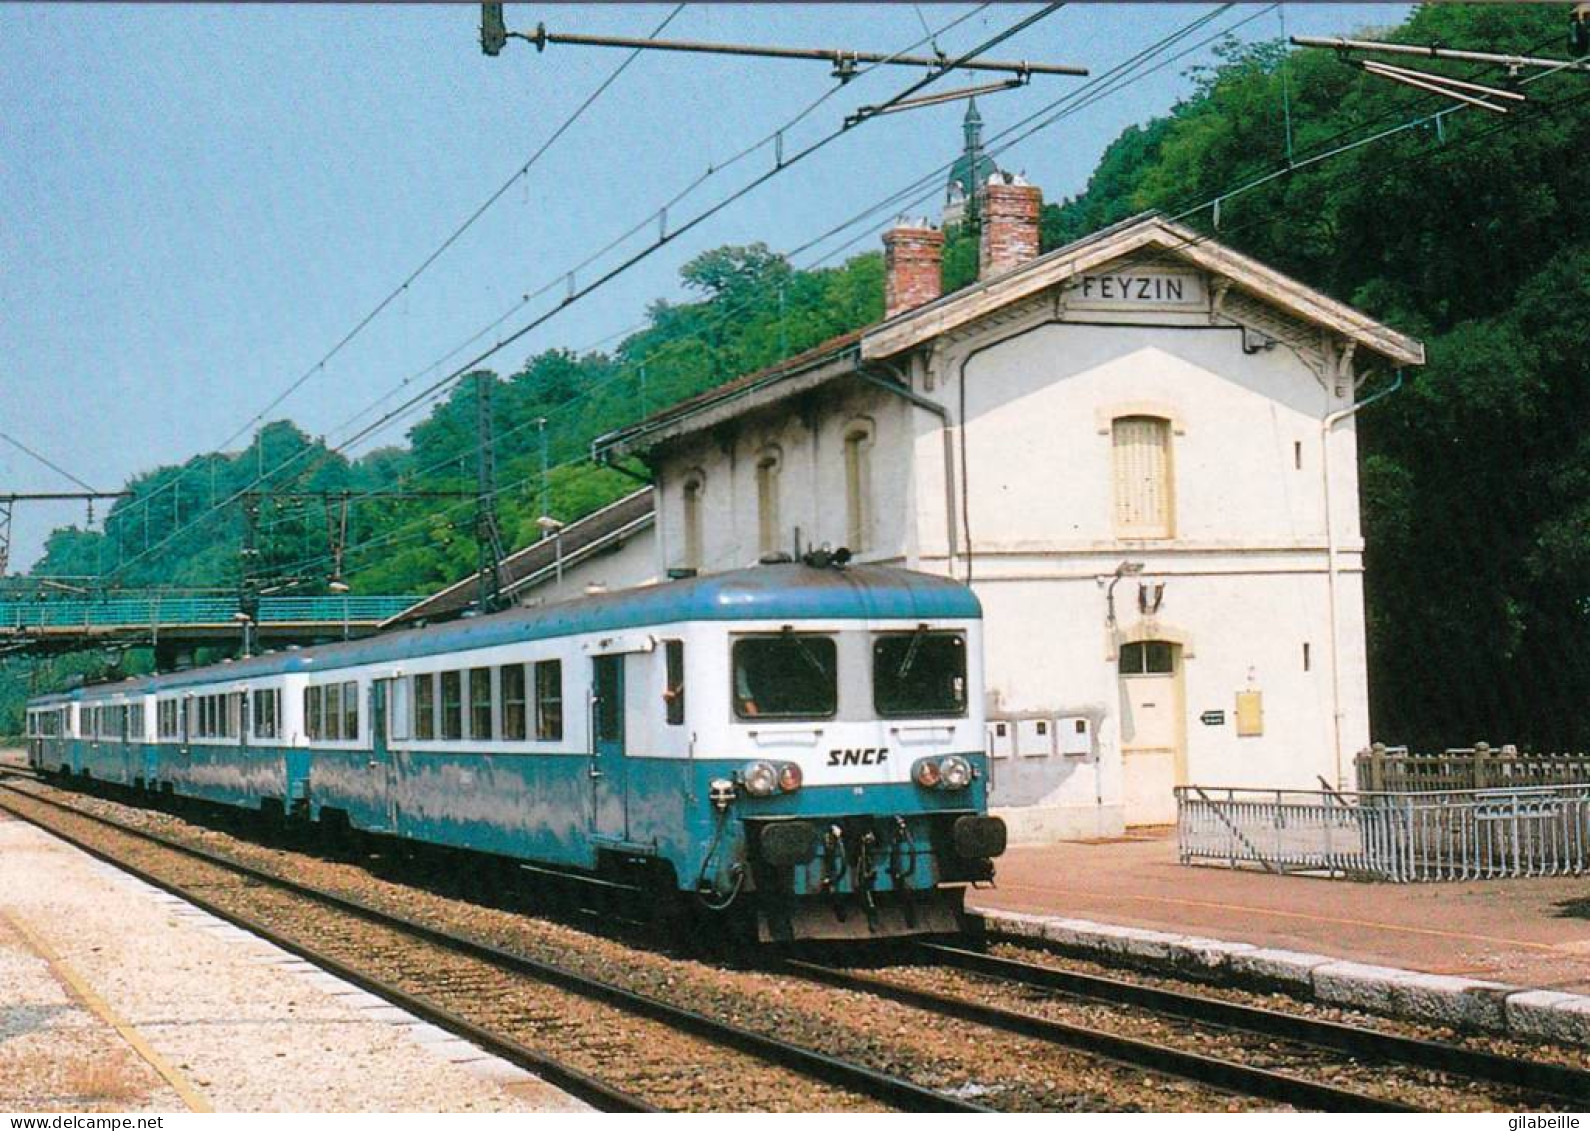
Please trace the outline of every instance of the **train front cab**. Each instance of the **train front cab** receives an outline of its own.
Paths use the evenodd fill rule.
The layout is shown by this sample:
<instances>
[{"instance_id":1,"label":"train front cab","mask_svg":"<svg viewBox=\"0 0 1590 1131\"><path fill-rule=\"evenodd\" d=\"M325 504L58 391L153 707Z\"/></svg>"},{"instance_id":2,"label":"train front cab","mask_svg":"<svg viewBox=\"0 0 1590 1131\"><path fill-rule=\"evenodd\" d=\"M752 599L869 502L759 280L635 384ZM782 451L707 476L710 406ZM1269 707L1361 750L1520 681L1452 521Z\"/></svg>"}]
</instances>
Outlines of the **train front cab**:
<instances>
[{"instance_id":1,"label":"train front cab","mask_svg":"<svg viewBox=\"0 0 1590 1131\"><path fill-rule=\"evenodd\" d=\"M991 880L1006 839L1002 820L987 815L987 770L983 741L980 625L976 619L735 625L717 649L728 669L702 689L702 718L728 721L701 727L694 794L705 801L704 853L694 888L709 907L747 900L755 912L757 935L765 941L950 933L960 931L965 885Z\"/></svg>"}]
</instances>

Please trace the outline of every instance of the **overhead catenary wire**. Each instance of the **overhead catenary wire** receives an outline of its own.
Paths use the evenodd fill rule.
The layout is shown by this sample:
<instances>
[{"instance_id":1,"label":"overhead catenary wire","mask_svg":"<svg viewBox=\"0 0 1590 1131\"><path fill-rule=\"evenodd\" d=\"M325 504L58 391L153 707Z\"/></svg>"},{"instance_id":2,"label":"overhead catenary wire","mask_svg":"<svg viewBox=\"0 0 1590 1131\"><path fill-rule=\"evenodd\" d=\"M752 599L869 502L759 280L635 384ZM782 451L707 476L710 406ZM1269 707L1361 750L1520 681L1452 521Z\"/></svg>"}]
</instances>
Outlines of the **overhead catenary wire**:
<instances>
[{"instance_id":1,"label":"overhead catenary wire","mask_svg":"<svg viewBox=\"0 0 1590 1131\"><path fill-rule=\"evenodd\" d=\"M264 420L266 416L319 373L401 296L407 296L410 288L423 275L518 182L523 179L547 152L591 107L635 61L640 52L634 50L608 75L513 173L458 225L409 274L362 317L331 347L249 420L225 439L215 450L222 451ZM185 467L170 481L139 501L139 505L150 506L158 495L176 486L186 474ZM679 2L649 35L653 37L665 30L687 5Z\"/></svg>"},{"instance_id":2,"label":"overhead catenary wire","mask_svg":"<svg viewBox=\"0 0 1590 1131\"><path fill-rule=\"evenodd\" d=\"M806 118L820 106L835 95L841 87L835 86L809 104L794 117L777 130L746 147L726 160L711 166L664 205L661 211L665 216L667 208L672 206L687 196L707 180L758 150L777 143L785 131ZM307 454L310 449L305 448L284 464L271 469L268 473L263 471L252 481L226 499L214 504L207 510L189 521L182 529L187 529L220 513L246 491L258 486L269 478L277 475L293 463ZM449 359L489 332L492 332L517 311L528 305L530 301L551 290L566 278L566 274L560 274L537 290L525 295L522 299L490 324L490 329L483 328L468 339L465 344L452 350L445 358ZM333 449L332 453L339 453L344 450L352 443L396 420L400 419L428 398L422 395L421 399L413 399L384 416L371 428L362 430L353 441L347 441ZM576 266L575 271L581 270L603 254L651 223L658 213L655 209L645 219ZM180 533L180 529L173 532L160 542L146 548L139 553L119 563L113 575L122 572L127 567L141 560L166 545ZM984 3L956 19L940 30L940 34L959 25L990 6ZM611 272L595 285L585 288L583 293L587 293L597 285L615 276L644 255L622 265L616 272ZM647 254L676 236L682 234L685 229L681 228L671 233L647 250ZM912 86L912 90L918 89L949 71L950 67L945 69ZM455 380L479 362L470 362L453 373L445 380ZM488 356L510 343L512 339L499 338L496 344L483 356ZM716 212L744 194L746 189L718 204L711 211ZM1041 18L1064 4L1053 4L1035 18ZM561 305L550 313L555 313L572 302L573 298L568 296ZM962 60L987 48L979 48L962 55ZM902 49L902 52L911 50L922 42L920 40ZM430 372L444 363L439 361L423 372ZM863 69L863 73L875 69L882 64L875 64ZM381 402L387 400L399 390L395 390L381 398ZM146 507L154 500L152 495L146 500L141 501ZM781 169L794 162L780 162L777 168ZM1017 28L1036 21L1031 17ZM168 485L164 485L152 494L158 495ZM755 188L765 177L749 186ZM995 39L1008 38L1011 32ZM822 144L832 139L830 135ZM403 384L409 384L407 378ZM357 419L361 412L352 419ZM703 216L696 221L707 218Z\"/></svg>"},{"instance_id":3,"label":"overhead catenary wire","mask_svg":"<svg viewBox=\"0 0 1590 1131\"><path fill-rule=\"evenodd\" d=\"M1135 75L1130 74L1130 69L1203 27L1230 9L1233 5L1227 4L1198 18L1138 52L1088 84L1085 89L1104 83L1080 109L1120 89L1124 82L1106 83L1113 76L1129 81L1136 81L1175 62L1189 53L1273 9L1273 5L1226 27L1219 32L1164 60L1154 67ZM655 351L582 391L578 398L552 410L560 414L605 388L633 374L635 370L654 360L660 353L680 348L712 327L707 327L688 338L665 343ZM873 205L839 225L787 253L786 258L793 259L813 248L839 231L852 226L878 210L879 205ZM847 250L869 234L870 229L863 231L809 265L809 269ZM1054 108L1055 102L1045 107L996 135L1000 137ZM414 474L420 475L470 455L469 450ZM730 308L714 319L713 326L720 325L736 315L738 310ZM952 162L938 167L914 184L940 177ZM1044 127L1055 124L1057 117L1045 121ZM513 429L498 439L504 438L519 429Z\"/></svg>"}]
</instances>

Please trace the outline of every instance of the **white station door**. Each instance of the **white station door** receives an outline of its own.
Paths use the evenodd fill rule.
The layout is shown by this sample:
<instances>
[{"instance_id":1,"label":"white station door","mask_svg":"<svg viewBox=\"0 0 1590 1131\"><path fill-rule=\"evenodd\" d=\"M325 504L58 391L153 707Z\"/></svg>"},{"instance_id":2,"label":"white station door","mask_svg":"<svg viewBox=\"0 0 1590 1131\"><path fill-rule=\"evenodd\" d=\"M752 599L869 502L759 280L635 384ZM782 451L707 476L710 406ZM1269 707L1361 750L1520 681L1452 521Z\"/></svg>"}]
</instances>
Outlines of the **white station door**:
<instances>
[{"instance_id":1,"label":"white station door","mask_svg":"<svg viewBox=\"0 0 1590 1131\"><path fill-rule=\"evenodd\" d=\"M1151 641L1121 645L1119 660L1122 718L1121 723L1125 822L1129 825L1157 825L1174 823L1176 816L1174 787L1185 782L1184 725L1179 648L1168 642Z\"/></svg>"}]
</instances>

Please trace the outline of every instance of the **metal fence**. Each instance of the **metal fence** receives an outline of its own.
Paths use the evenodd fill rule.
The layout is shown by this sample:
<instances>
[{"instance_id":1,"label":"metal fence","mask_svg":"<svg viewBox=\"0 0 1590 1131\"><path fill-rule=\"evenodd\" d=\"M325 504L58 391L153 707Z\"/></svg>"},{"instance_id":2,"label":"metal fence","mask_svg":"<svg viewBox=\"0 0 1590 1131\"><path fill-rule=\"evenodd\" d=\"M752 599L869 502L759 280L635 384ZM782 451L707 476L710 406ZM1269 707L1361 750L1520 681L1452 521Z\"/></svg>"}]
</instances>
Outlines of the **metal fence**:
<instances>
[{"instance_id":1,"label":"metal fence","mask_svg":"<svg viewBox=\"0 0 1590 1131\"><path fill-rule=\"evenodd\" d=\"M1179 858L1184 863L1256 868L1275 873L1306 873L1395 882L1453 881L1509 877L1582 874L1590 870L1590 784L1429 792L1371 793L1246 789L1189 786L1177 788Z\"/></svg>"},{"instance_id":2,"label":"metal fence","mask_svg":"<svg viewBox=\"0 0 1590 1131\"><path fill-rule=\"evenodd\" d=\"M1423 792L1452 789L1480 789L1531 786L1590 784L1590 753L1522 753L1509 744L1498 748L1480 741L1470 748L1450 748L1439 753L1410 752L1406 747L1389 747L1378 743L1355 756L1357 786L1365 792Z\"/></svg>"}]
</instances>

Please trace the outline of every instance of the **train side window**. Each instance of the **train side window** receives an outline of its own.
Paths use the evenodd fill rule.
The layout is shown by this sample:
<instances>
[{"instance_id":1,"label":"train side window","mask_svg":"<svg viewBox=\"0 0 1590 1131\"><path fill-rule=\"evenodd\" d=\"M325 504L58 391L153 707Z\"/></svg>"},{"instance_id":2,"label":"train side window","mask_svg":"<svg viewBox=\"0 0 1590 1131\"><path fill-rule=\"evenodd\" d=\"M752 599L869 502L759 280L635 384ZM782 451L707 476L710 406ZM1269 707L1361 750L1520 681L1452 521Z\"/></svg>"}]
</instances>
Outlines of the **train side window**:
<instances>
[{"instance_id":1,"label":"train side window","mask_svg":"<svg viewBox=\"0 0 1590 1131\"><path fill-rule=\"evenodd\" d=\"M323 736L327 741L340 741L342 737L342 684L330 684L323 688L324 701L322 710Z\"/></svg>"},{"instance_id":2,"label":"train side window","mask_svg":"<svg viewBox=\"0 0 1590 1131\"><path fill-rule=\"evenodd\" d=\"M541 740L557 740L563 737L562 681L561 660L537 661L535 669L536 713L536 739Z\"/></svg>"},{"instance_id":3,"label":"train side window","mask_svg":"<svg viewBox=\"0 0 1590 1131\"><path fill-rule=\"evenodd\" d=\"M355 682L346 682L342 685L343 707L343 718L342 737L346 740L357 740L359 736L359 685Z\"/></svg>"},{"instance_id":4,"label":"train side window","mask_svg":"<svg viewBox=\"0 0 1590 1131\"><path fill-rule=\"evenodd\" d=\"M386 705L387 737L389 741L400 742L408 741L410 735L410 708L408 700L409 684L405 679L394 678L385 681L388 699Z\"/></svg>"},{"instance_id":5,"label":"train side window","mask_svg":"<svg viewBox=\"0 0 1590 1131\"><path fill-rule=\"evenodd\" d=\"M504 665L498 670L502 703L502 715L503 739L510 741L523 741L527 736L525 669L523 664Z\"/></svg>"},{"instance_id":6,"label":"train side window","mask_svg":"<svg viewBox=\"0 0 1590 1131\"><path fill-rule=\"evenodd\" d=\"M435 718L435 676L431 673L414 676L413 687L413 734L417 740L430 740L436 737Z\"/></svg>"},{"instance_id":7,"label":"train side window","mask_svg":"<svg viewBox=\"0 0 1590 1131\"><path fill-rule=\"evenodd\" d=\"M321 689L317 686L305 687L304 694L305 735L312 739L320 738L321 722Z\"/></svg>"},{"instance_id":8,"label":"train side window","mask_svg":"<svg viewBox=\"0 0 1590 1131\"><path fill-rule=\"evenodd\" d=\"M663 695L666 707L666 724L671 725L682 725L685 720L685 686L684 643L679 640L666 640L665 645L665 687Z\"/></svg>"},{"instance_id":9,"label":"train side window","mask_svg":"<svg viewBox=\"0 0 1590 1131\"><path fill-rule=\"evenodd\" d=\"M469 672L469 738L489 741L493 739L493 710L491 668L471 668Z\"/></svg>"},{"instance_id":10,"label":"train side window","mask_svg":"<svg viewBox=\"0 0 1590 1131\"><path fill-rule=\"evenodd\" d=\"M263 689L254 691L254 704L252 718L253 735L257 738L278 738L279 689Z\"/></svg>"},{"instance_id":11,"label":"train side window","mask_svg":"<svg viewBox=\"0 0 1590 1131\"><path fill-rule=\"evenodd\" d=\"M462 676L460 670L441 672L441 738L445 740L455 740L462 737Z\"/></svg>"}]
</instances>

